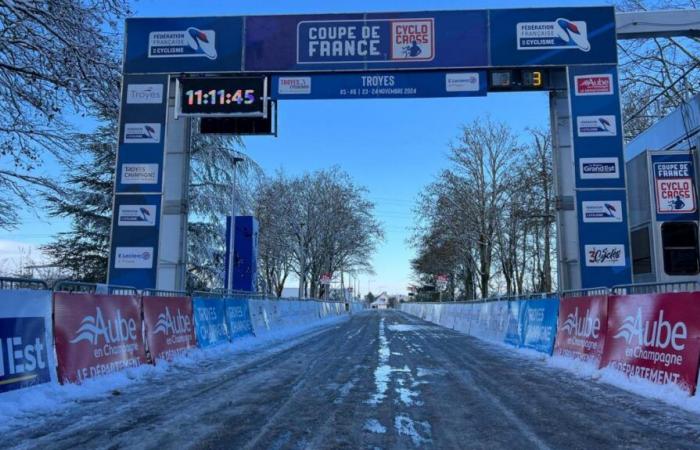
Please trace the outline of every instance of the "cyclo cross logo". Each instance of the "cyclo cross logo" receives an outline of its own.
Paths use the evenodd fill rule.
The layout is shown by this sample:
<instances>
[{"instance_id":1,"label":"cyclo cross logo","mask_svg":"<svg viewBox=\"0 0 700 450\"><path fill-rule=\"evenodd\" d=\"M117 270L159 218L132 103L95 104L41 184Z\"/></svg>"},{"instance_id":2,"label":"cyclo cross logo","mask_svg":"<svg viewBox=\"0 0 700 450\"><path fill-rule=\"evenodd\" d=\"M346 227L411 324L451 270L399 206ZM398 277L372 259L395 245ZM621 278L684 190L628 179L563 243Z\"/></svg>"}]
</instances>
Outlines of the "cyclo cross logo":
<instances>
[{"instance_id":1,"label":"cyclo cross logo","mask_svg":"<svg viewBox=\"0 0 700 450\"><path fill-rule=\"evenodd\" d=\"M83 318L74 338L68 342L72 344L76 344L82 341L87 341L94 346L94 357L99 358L105 356L134 352L136 346L135 342L137 338L136 327L136 321L132 318L127 319L123 318L119 309L117 309L113 321L110 317L106 320L100 307L96 307L96 311L94 316L88 315ZM97 347L101 340L105 343L102 347Z\"/></svg>"},{"instance_id":2,"label":"cyclo cross logo","mask_svg":"<svg viewBox=\"0 0 700 450\"><path fill-rule=\"evenodd\" d=\"M160 313L153 332L154 335L160 333L166 336L174 335L189 335L192 330L192 324L189 316L181 313L180 309L178 308L175 316L172 315L168 307L166 305L164 312ZM168 342L169 344L181 342L182 338L177 336L173 338L168 338ZM190 339L186 336L187 340Z\"/></svg>"}]
</instances>

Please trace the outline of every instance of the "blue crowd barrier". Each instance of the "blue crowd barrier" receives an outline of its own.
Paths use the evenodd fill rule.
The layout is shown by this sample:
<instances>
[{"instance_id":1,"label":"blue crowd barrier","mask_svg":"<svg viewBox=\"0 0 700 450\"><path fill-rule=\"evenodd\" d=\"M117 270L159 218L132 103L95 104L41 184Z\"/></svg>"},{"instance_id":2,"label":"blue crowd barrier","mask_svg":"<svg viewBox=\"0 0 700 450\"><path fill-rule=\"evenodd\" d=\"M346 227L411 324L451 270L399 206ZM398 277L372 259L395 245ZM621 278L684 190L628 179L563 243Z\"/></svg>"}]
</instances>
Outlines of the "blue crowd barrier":
<instances>
[{"instance_id":1,"label":"blue crowd barrier","mask_svg":"<svg viewBox=\"0 0 700 450\"><path fill-rule=\"evenodd\" d=\"M197 343L200 348L204 348L224 343L229 341L229 337L226 326L225 307L225 300L218 298L194 297L192 301L193 303L193 312L195 323L195 330L197 339Z\"/></svg>"},{"instance_id":2,"label":"blue crowd barrier","mask_svg":"<svg viewBox=\"0 0 700 450\"><path fill-rule=\"evenodd\" d=\"M224 302L225 308L226 322L230 338L233 339L241 337L254 335L253 327L250 314L249 300L245 299L238 299L226 298Z\"/></svg>"}]
</instances>

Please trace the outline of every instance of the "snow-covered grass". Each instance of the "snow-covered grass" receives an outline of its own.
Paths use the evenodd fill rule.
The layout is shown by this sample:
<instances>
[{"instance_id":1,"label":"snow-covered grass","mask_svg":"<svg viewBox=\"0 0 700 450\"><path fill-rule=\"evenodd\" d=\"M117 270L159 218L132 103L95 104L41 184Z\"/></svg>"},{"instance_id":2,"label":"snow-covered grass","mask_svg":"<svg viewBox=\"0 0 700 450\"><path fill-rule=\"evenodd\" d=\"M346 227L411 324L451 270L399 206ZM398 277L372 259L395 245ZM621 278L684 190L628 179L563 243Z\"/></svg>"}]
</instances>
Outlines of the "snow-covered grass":
<instances>
[{"instance_id":1,"label":"snow-covered grass","mask_svg":"<svg viewBox=\"0 0 700 450\"><path fill-rule=\"evenodd\" d=\"M330 316L315 322L268 331L262 336L256 337L252 336L239 338L230 343L204 349L195 348L169 362L160 361L154 366L148 364L92 379L88 379L79 385L73 384L61 385L50 383L0 394L0 433L19 426L25 421L37 416L58 412L74 404L102 398L108 395L119 395L123 389L142 383L151 383L165 378L184 369L192 368L211 361L239 357L252 351L273 351L282 346L287 347L294 344L294 339L313 330L333 325L348 320L349 316Z\"/></svg>"}]
</instances>

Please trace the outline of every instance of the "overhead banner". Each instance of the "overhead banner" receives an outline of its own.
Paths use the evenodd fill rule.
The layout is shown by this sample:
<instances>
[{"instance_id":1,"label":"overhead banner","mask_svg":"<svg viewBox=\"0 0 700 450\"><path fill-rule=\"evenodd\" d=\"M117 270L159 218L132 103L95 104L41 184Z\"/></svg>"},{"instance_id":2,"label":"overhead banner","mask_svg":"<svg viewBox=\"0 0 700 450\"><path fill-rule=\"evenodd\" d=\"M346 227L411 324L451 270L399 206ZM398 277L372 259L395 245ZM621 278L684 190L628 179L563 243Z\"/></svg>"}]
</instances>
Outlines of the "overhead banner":
<instances>
[{"instance_id":1,"label":"overhead banner","mask_svg":"<svg viewBox=\"0 0 700 450\"><path fill-rule=\"evenodd\" d=\"M559 308L559 298L550 298L546 299L521 301L521 308L520 316L521 324L521 347L527 348L551 355L553 350L554 342L557 332L557 320Z\"/></svg>"},{"instance_id":2,"label":"overhead banner","mask_svg":"<svg viewBox=\"0 0 700 450\"><path fill-rule=\"evenodd\" d=\"M173 73L192 72L241 71L243 21L243 17L191 17L189 18L130 18L126 20L126 48L124 62L124 73Z\"/></svg>"},{"instance_id":3,"label":"overhead banner","mask_svg":"<svg viewBox=\"0 0 700 450\"><path fill-rule=\"evenodd\" d=\"M651 154L651 165L656 203L656 216L658 221L673 220L697 220L698 217L694 168L692 155L688 154Z\"/></svg>"},{"instance_id":4,"label":"overhead banner","mask_svg":"<svg viewBox=\"0 0 700 450\"><path fill-rule=\"evenodd\" d=\"M491 62L493 66L527 66L617 63L615 20L615 11L613 7L578 7L576 8L541 8L489 10L489 18Z\"/></svg>"},{"instance_id":5,"label":"overhead banner","mask_svg":"<svg viewBox=\"0 0 700 450\"><path fill-rule=\"evenodd\" d=\"M58 377L61 382L79 383L85 380L143 364L146 360L142 331L141 309L139 297L92 294L74 294L58 292L54 294L54 328L58 366Z\"/></svg>"},{"instance_id":6,"label":"overhead banner","mask_svg":"<svg viewBox=\"0 0 700 450\"><path fill-rule=\"evenodd\" d=\"M487 77L485 71L439 72L383 72L361 73L282 75L272 77L272 95L274 99L292 100L297 99L356 99L379 98L420 98L485 96L487 92Z\"/></svg>"},{"instance_id":7,"label":"overhead banner","mask_svg":"<svg viewBox=\"0 0 700 450\"><path fill-rule=\"evenodd\" d=\"M631 377L639 377L657 384L674 384L692 394L695 390L698 371L698 362L700 354L700 293L671 293L667 294L649 294L608 297L608 327L601 367L611 367Z\"/></svg>"},{"instance_id":8,"label":"overhead banner","mask_svg":"<svg viewBox=\"0 0 700 450\"><path fill-rule=\"evenodd\" d=\"M226 326L225 309L225 303L223 299L217 298L195 297L192 301L197 343L198 347L204 348L224 343L229 341L229 337Z\"/></svg>"},{"instance_id":9,"label":"overhead banner","mask_svg":"<svg viewBox=\"0 0 700 450\"><path fill-rule=\"evenodd\" d=\"M249 301L241 299L225 299L225 312L228 330L231 338L232 339L245 336L252 336L254 333L250 314Z\"/></svg>"},{"instance_id":10,"label":"overhead banner","mask_svg":"<svg viewBox=\"0 0 700 450\"><path fill-rule=\"evenodd\" d=\"M303 15L273 16L251 16L245 18L245 71L328 71L344 69L366 69L377 70L389 68L396 69L488 67L487 11L445 11L434 12Z\"/></svg>"},{"instance_id":11,"label":"overhead banner","mask_svg":"<svg viewBox=\"0 0 700 450\"><path fill-rule=\"evenodd\" d=\"M53 348L51 291L35 290L0 290L0 393L50 382L56 380L55 364Z\"/></svg>"},{"instance_id":12,"label":"overhead banner","mask_svg":"<svg viewBox=\"0 0 700 450\"><path fill-rule=\"evenodd\" d=\"M607 295L591 296L565 298L560 301L556 340L554 350L554 355L584 361L598 367L602 358L607 329Z\"/></svg>"},{"instance_id":13,"label":"overhead banner","mask_svg":"<svg viewBox=\"0 0 700 450\"><path fill-rule=\"evenodd\" d=\"M192 300L188 297L176 297L142 296L144 322L148 347L150 354L154 361L161 360L169 361L196 345L192 307Z\"/></svg>"}]
</instances>

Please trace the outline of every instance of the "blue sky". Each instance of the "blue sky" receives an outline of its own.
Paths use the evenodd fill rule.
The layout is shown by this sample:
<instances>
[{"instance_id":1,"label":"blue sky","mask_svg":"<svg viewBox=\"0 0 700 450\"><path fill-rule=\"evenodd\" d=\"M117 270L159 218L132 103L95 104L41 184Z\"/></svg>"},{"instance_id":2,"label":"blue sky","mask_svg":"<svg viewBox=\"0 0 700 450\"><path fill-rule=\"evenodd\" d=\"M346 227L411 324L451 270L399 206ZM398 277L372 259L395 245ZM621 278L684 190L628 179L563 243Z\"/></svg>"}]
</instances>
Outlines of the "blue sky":
<instances>
[{"instance_id":1,"label":"blue sky","mask_svg":"<svg viewBox=\"0 0 700 450\"><path fill-rule=\"evenodd\" d=\"M403 293L410 279L410 261L414 252L406 243L413 221L412 208L418 193L443 169L449 166L447 158L448 145L458 134L460 125L490 114L495 119L505 121L516 131L523 131L527 127L548 127L548 109L546 93L518 93L514 94L493 94L483 98L395 100L284 101L279 104L279 137L246 138L247 153L269 173L282 168L289 176L338 164L351 174L358 184L366 186L377 207L377 217L385 224L386 238L373 259L377 274L362 277L361 290L364 294L370 285L373 292ZM592 5L608 4L603 1L477 1L433 0L429 2L414 0L392 1L386 0L324 1L318 0L277 2L273 1L239 2L216 0L150 0L131 3L136 16L182 16L394 11ZM0 251L4 239L35 245L49 241L52 235L67 228L66 222L49 221L40 214L26 212L24 225L12 232L0 232Z\"/></svg>"}]
</instances>

